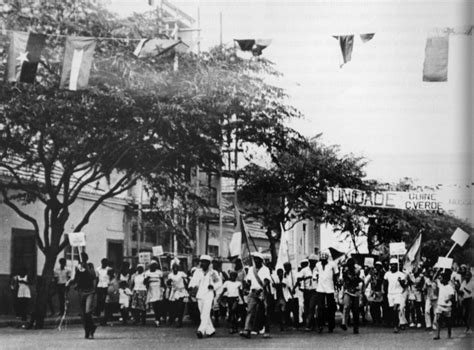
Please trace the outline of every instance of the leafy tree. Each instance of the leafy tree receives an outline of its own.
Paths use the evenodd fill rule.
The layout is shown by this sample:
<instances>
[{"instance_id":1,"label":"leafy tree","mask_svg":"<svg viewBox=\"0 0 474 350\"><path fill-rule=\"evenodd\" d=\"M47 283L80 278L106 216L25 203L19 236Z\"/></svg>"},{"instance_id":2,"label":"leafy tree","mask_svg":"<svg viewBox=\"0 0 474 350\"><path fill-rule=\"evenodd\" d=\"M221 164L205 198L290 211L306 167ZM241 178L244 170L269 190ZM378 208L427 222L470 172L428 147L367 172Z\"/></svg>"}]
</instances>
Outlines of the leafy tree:
<instances>
[{"instance_id":1,"label":"leafy tree","mask_svg":"<svg viewBox=\"0 0 474 350\"><path fill-rule=\"evenodd\" d=\"M284 143L282 138L287 130L283 124L284 119L298 116L298 112L283 102L283 91L265 83L257 72L275 73L270 63L262 60L250 64L234 56L232 49L216 49L198 56L190 54L180 55L180 68L178 72L173 71L173 57L167 55L138 60L133 54L134 38L156 35L156 30L140 15L121 21L106 10L91 3L71 2L32 2L25 5L16 2L11 6L2 8L2 19L10 30L33 30L49 35L35 85L0 83L0 168L5 176L0 185L4 203L32 225L38 247L46 257L41 275L43 282L39 290L35 312L38 318L38 327L42 327L56 257L69 243L63 236L66 225L80 232L103 201L128 191L139 179L145 179L159 195L173 199L179 197L185 207L195 205L187 184L191 168L198 166L209 172L220 172L222 159L221 152L223 136L231 130L238 134L240 141L263 146L273 155ZM65 35L83 35L114 39L98 41L88 90L73 92L58 89ZM78 222L69 222L70 209L84 190L90 190L99 182L103 190ZM33 217L24 210L24 205L33 201L43 205L43 218ZM168 214L157 219L169 226L176 226ZM6 50L2 50L0 73L4 73ZM236 120L223 125L234 116Z\"/></svg>"},{"instance_id":2,"label":"leafy tree","mask_svg":"<svg viewBox=\"0 0 474 350\"><path fill-rule=\"evenodd\" d=\"M269 240L272 257L272 261L276 263L276 243L280 240L282 224L286 229L302 219L308 218L318 222L336 222L342 210L336 206L332 207L325 205L327 189L334 186L345 187L363 187L363 159L348 155L340 155L337 147L325 145L319 141L317 137L305 142L298 138L287 138L286 151L281 151L274 155L272 164L269 168L250 163L241 173L243 184L238 193L238 197L248 215L262 222Z\"/></svg>"}]
</instances>

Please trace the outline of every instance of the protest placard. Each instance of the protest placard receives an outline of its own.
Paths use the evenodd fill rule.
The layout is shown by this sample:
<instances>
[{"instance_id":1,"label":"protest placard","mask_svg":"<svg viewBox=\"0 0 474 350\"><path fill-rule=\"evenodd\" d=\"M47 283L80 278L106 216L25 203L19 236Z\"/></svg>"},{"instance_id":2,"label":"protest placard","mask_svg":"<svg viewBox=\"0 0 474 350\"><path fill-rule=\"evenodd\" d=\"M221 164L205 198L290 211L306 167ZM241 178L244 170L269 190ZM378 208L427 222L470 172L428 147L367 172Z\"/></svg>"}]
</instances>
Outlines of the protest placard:
<instances>
[{"instance_id":1,"label":"protest placard","mask_svg":"<svg viewBox=\"0 0 474 350\"><path fill-rule=\"evenodd\" d=\"M73 247L81 247L86 245L85 236L84 232L72 232L67 234L68 236L69 244Z\"/></svg>"},{"instance_id":2,"label":"protest placard","mask_svg":"<svg viewBox=\"0 0 474 350\"><path fill-rule=\"evenodd\" d=\"M452 240L457 244L462 247L468 239L470 235L458 227L454 232L452 236L451 235L451 240Z\"/></svg>"},{"instance_id":3,"label":"protest placard","mask_svg":"<svg viewBox=\"0 0 474 350\"><path fill-rule=\"evenodd\" d=\"M156 246L153 246L152 249L153 256L160 256L164 254L163 249L164 248L160 245Z\"/></svg>"},{"instance_id":4,"label":"protest placard","mask_svg":"<svg viewBox=\"0 0 474 350\"><path fill-rule=\"evenodd\" d=\"M151 253L149 252L139 252L138 255L139 262L140 264L144 264L146 265L150 263L151 261Z\"/></svg>"},{"instance_id":5,"label":"protest placard","mask_svg":"<svg viewBox=\"0 0 474 350\"><path fill-rule=\"evenodd\" d=\"M405 242L399 242L397 243L390 243L389 245L390 255L404 255L406 252Z\"/></svg>"},{"instance_id":6,"label":"protest placard","mask_svg":"<svg viewBox=\"0 0 474 350\"><path fill-rule=\"evenodd\" d=\"M436 267L446 269L451 269L453 261L453 259L451 258L443 257L439 257L437 262L435 266Z\"/></svg>"},{"instance_id":7,"label":"protest placard","mask_svg":"<svg viewBox=\"0 0 474 350\"><path fill-rule=\"evenodd\" d=\"M374 267L374 258L372 257L365 257L364 260L364 266L370 267Z\"/></svg>"}]
</instances>

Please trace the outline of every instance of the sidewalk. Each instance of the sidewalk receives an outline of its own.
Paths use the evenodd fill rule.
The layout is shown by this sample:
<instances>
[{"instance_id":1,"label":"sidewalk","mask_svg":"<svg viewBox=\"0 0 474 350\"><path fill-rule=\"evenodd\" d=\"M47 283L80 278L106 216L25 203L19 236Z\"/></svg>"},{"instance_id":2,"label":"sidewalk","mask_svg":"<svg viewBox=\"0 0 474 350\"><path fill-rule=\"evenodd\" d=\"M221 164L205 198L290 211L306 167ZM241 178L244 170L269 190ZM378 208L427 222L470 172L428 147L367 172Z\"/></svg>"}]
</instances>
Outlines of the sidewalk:
<instances>
[{"instance_id":1,"label":"sidewalk","mask_svg":"<svg viewBox=\"0 0 474 350\"><path fill-rule=\"evenodd\" d=\"M16 328L20 328L26 322L21 321L21 319L12 315L0 315L0 328L9 327ZM59 316L49 316L45 318L44 324L45 328L58 327L60 320ZM71 314L73 315L67 315L65 321L68 325L75 324L82 324L82 319L80 315L76 313ZM147 319L154 319L154 312L147 312ZM185 315L185 320L188 321L189 317ZM97 320L96 316L93 318Z\"/></svg>"},{"instance_id":2,"label":"sidewalk","mask_svg":"<svg viewBox=\"0 0 474 350\"><path fill-rule=\"evenodd\" d=\"M12 315L0 315L0 328L7 327L18 328L22 326L25 322L21 321L21 319ZM55 316L46 317L44 323L45 327L57 326L59 323L59 317ZM82 322L80 315L68 315L66 318L68 324L78 324Z\"/></svg>"}]
</instances>

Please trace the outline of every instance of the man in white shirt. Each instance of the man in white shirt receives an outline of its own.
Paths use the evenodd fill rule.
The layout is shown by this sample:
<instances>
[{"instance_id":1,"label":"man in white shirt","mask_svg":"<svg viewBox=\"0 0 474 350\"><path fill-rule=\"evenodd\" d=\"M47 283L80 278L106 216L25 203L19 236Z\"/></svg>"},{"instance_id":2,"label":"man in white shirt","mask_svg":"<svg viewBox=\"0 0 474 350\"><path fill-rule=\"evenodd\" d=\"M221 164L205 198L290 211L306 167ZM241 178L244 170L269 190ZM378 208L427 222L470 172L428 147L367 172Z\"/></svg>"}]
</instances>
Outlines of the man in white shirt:
<instances>
[{"instance_id":1,"label":"man in white shirt","mask_svg":"<svg viewBox=\"0 0 474 350\"><path fill-rule=\"evenodd\" d=\"M100 317L101 313L105 307L105 300L107 295L107 291L110 280L108 273L109 268L107 259L103 258L101 261L101 265L96 271L98 280L96 290L97 302L95 312L96 317Z\"/></svg>"},{"instance_id":2,"label":"man in white shirt","mask_svg":"<svg viewBox=\"0 0 474 350\"><path fill-rule=\"evenodd\" d=\"M318 317L318 324L319 332L322 332L326 320L328 323L328 329L329 333L332 333L335 327L335 318L336 304L334 295L335 293L335 284L338 273L338 267L334 262L328 261L329 257L329 252L322 252L320 256L320 260L316 265L314 273L314 277L317 281L317 286L316 291L317 295Z\"/></svg>"},{"instance_id":3,"label":"man in white shirt","mask_svg":"<svg viewBox=\"0 0 474 350\"><path fill-rule=\"evenodd\" d=\"M250 293L248 297L247 315L246 317L244 330L239 334L246 338L250 338L250 335L255 323L257 314L258 312L263 310L265 331L264 338L269 338L270 322L268 312L268 300L271 296L270 283L272 278L271 277L270 271L267 267L263 265L263 254L257 252L252 253L254 264L249 270L246 279L247 283L250 284Z\"/></svg>"},{"instance_id":4,"label":"man in white shirt","mask_svg":"<svg viewBox=\"0 0 474 350\"><path fill-rule=\"evenodd\" d=\"M59 302L59 308L60 310L59 315L64 315L65 309L65 305L66 287L68 283L71 278L71 270L66 267L66 259L62 257L59 261L59 267L54 272L54 278L56 283L57 291Z\"/></svg>"},{"instance_id":5,"label":"man in white shirt","mask_svg":"<svg viewBox=\"0 0 474 350\"><path fill-rule=\"evenodd\" d=\"M310 331L314 329L315 321L315 313L317 301L317 296L316 292L317 282L314 276L315 268L317 261L317 257L314 253L308 257L309 265L303 268L300 272L300 278L301 288L303 292L304 304L304 321L306 325L305 331Z\"/></svg>"},{"instance_id":6,"label":"man in white shirt","mask_svg":"<svg viewBox=\"0 0 474 350\"><path fill-rule=\"evenodd\" d=\"M287 300L286 317L286 324L291 324L292 323L295 328L298 328L299 324L299 302L298 297L296 293L297 283L297 277L293 270L290 262L285 262L283 265L284 271L284 275L286 283L289 296ZM293 317L293 321L291 322L291 316Z\"/></svg>"},{"instance_id":7,"label":"man in white shirt","mask_svg":"<svg viewBox=\"0 0 474 350\"><path fill-rule=\"evenodd\" d=\"M212 337L215 333L215 329L213 325L211 317L212 305L215 294L215 290L219 288L222 284L222 281L216 271L210 269L210 265L212 258L208 255L201 255L200 260L200 267L195 270L189 284L189 288L197 289L196 297L200 314L200 324L196 334L200 340L204 336Z\"/></svg>"},{"instance_id":8,"label":"man in white shirt","mask_svg":"<svg viewBox=\"0 0 474 350\"><path fill-rule=\"evenodd\" d=\"M406 284L406 277L404 273L399 270L398 258L390 258L390 270L385 273L384 278L384 289L387 293L387 297L388 303L392 313L392 322L394 326L394 332L397 333L399 332L399 321L400 317L399 313L401 309L400 307L403 303L404 292Z\"/></svg>"}]
</instances>

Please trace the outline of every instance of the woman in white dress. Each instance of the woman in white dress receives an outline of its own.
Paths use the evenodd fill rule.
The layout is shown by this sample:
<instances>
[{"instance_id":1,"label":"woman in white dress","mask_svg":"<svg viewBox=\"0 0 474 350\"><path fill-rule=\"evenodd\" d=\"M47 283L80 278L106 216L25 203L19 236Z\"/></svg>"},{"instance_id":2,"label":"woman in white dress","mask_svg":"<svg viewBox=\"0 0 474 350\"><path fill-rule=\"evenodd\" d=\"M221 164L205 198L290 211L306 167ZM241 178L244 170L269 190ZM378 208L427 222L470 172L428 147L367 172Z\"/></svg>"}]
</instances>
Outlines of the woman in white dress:
<instances>
[{"instance_id":1,"label":"woman in white dress","mask_svg":"<svg viewBox=\"0 0 474 350\"><path fill-rule=\"evenodd\" d=\"M31 293L26 269L22 269L19 273L15 278L15 281L18 285L17 298L19 315L22 321L27 321L27 314L29 305L31 298Z\"/></svg>"},{"instance_id":2,"label":"woman in white dress","mask_svg":"<svg viewBox=\"0 0 474 350\"><path fill-rule=\"evenodd\" d=\"M145 272L145 283L148 287L147 294L147 303L151 304L154 312L155 318L155 323L157 327L159 327L162 314L163 314L163 275L162 271L158 269L158 265L156 261L152 261L150 265L150 269Z\"/></svg>"},{"instance_id":3,"label":"woman in white dress","mask_svg":"<svg viewBox=\"0 0 474 350\"><path fill-rule=\"evenodd\" d=\"M172 323L178 319L177 323L177 327L182 327L182 322L184 314L185 300L189 295L187 291L187 275L183 271L179 271L179 266L175 263L172 267L172 272L168 275L168 279L167 283L171 290L169 300L171 304L171 308L170 323Z\"/></svg>"}]
</instances>

